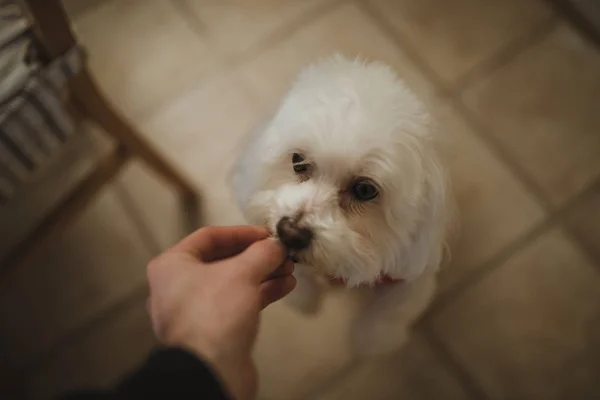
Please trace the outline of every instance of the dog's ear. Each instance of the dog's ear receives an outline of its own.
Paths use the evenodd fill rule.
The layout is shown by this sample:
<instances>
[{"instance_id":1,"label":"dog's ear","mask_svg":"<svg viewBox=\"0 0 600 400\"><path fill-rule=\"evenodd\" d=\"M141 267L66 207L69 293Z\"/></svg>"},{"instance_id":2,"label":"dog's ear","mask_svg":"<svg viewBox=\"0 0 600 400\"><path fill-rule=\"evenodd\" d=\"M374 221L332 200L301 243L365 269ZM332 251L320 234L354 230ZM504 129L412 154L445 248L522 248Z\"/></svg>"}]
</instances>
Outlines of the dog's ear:
<instances>
[{"instance_id":1,"label":"dog's ear","mask_svg":"<svg viewBox=\"0 0 600 400\"><path fill-rule=\"evenodd\" d=\"M427 266L437 268L441 264L446 246L446 239L449 231L453 207L451 192L446 174L435 155L430 155L426 161L427 167L427 174L425 182L425 197L422 203L421 218L413 237L412 242L408 249L405 268L409 276L419 276Z\"/></svg>"}]
</instances>

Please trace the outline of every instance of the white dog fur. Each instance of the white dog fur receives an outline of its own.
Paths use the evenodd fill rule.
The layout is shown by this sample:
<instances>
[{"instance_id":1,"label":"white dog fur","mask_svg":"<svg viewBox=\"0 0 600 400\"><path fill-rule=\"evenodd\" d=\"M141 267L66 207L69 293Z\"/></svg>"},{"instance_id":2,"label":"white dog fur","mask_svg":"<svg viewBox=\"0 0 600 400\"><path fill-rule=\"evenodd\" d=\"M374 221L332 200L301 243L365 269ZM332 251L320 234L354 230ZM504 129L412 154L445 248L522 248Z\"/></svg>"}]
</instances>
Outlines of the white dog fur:
<instances>
[{"instance_id":1,"label":"white dog fur","mask_svg":"<svg viewBox=\"0 0 600 400\"><path fill-rule=\"evenodd\" d=\"M403 344L410 326L426 308L434 293L436 272L441 262L450 214L450 195L444 171L440 165L434 148L435 130L428 110L388 66L378 62L366 63L337 55L307 68L296 79L274 116L252 137L239 158L234 172L233 181L240 208L249 223L267 226L277 236L279 221L286 216L311 233L310 245L295 252L297 287L288 298L291 303L305 312L316 312L323 295L329 287L327 276L344 279L348 291L361 292L365 303L351 333L352 344L359 354L381 354L396 350ZM400 283L381 284L376 281L383 275L404 280ZM371 200L358 199L357 190L363 198L372 196L374 187L377 195ZM292 158L298 166L296 172Z\"/></svg>"}]
</instances>

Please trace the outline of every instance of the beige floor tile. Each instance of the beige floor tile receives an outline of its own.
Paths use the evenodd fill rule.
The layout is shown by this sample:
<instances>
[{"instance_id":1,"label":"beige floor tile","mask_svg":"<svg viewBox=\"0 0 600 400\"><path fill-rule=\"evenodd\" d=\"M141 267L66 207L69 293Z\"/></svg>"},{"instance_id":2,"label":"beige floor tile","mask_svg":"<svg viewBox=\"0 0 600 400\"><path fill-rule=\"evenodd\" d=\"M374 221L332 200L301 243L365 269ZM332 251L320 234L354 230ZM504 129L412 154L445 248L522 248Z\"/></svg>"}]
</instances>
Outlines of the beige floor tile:
<instances>
[{"instance_id":1,"label":"beige floor tile","mask_svg":"<svg viewBox=\"0 0 600 400\"><path fill-rule=\"evenodd\" d=\"M574 32L566 26L561 26L545 40L518 57L469 90L464 97L466 103L487 126L494 137L537 184L551 203L557 206L578 192L600 174L600 134L600 54L594 46L585 42Z\"/></svg>"},{"instance_id":2,"label":"beige floor tile","mask_svg":"<svg viewBox=\"0 0 600 400\"><path fill-rule=\"evenodd\" d=\"M167 249L185 235L185 228L181 220L182 214L177 193L141 162L136 162L127 167L119 178L119 186L121 191L125 192L126 200L131 202L139 216L152 235L152 239L160 249Z\"/></svg>"},{"instance_id":3,"label":"beige floor tile","mask_svg":"<svg viewBox=\"0 0 600 400\"><path fill-rule=\"evenodd\" d=\"M600 397L600 276L583 255L556 229L543 235L450 304L433 321L433 327L452 354L484 388L492 399L591 399Z\"/></svg>"},{"instance_id":4,"label":"beige floor tile","mask_svg":"<svg viewBox=\"0 0 600 400\"><path fill-rule=\"evenodd\" d=\"M441 271L441 289L443 290L453 285L510 244L514 242L543 218L543 213L541 209L515 177L476 134L468 126L455 109L447 104L441 104L436 109L441 136L441 154L447 166L458 210L457 222L459 234L450 240L451 250L451 264Z\"/></svg>"},{"instance_id":5,"label":"beige floor tile","mask_svg":"<svg viewBox=\"0 0 600 400\"><path fill-rule=\"evenodd\" d=\"M137 116L144 112L150 112L160 105L166 103L177 95L196 85L209 73L215 69L216 59L206 44L187 24L185 20L172 6L170 2L159 0L137 0L121 1L111 0L83 15L75 21L75 27L79 37L89 52L91 68L110 99L130 116Z\"/></svg>"},{"instance_id":6,"label":"beige floor tile","mask_svg":"<svg viewBox=\"0 0 600 400\"><path fill-rule=\"evenodd\" d=\"M244 75L253 86L259 101L264 107L271 108L276 104L295 76L301 69L318 60L336 53L340 53L352 58L359 56L369 60L380 60L392 65L414 90L425 97L433 91L429 83L401 51L379 29L355 4L344 4L332 11L319 17L287 39L262 54L243 68Z\"/></svg>"},{"instance_id":7,"label":"beige floor tile","mask_svg":"<svg viewBox=\"0 0 600 400\"><path fill-rule=\"evenodd\" d=\"M40 399L49 399L65 392L83 388L108 388L141 363L156 344L152 331L146 308L146 298L141 298L114 316L108 321L97 329L73 343L45 365L32 376L30 383L30 391L33 398Z\"/></svg>"},{"instance_id":8,"label":"beige floor tile","mask_svg":"<svg viewBox=\"0 0 600 400\"><path fill-rule=\"evenodd\" d=\"M321 4L330 0L308 0L304 1L284 0L262 0L249 2L242 0L214 0L201 2L190 0L185 0L186 5L200 21L199 28L207 32L218 51L228 56L243 54L256 50L270 37L284 30L294 21Z\"/></svg>"},{"instance_id":9,"label":"beige floor tile","mask_svg":"<svg viewBox=\"0 0 600 400\"><path fill-rule=\"evenodd\" d=\"M583 245L586 249L594 258L600 267L600 185L598 182L591 192L573 206L568 212L565 219L565 224L576 237Z\"/></svg>"},{"instance_id":10,"label":"beige floor tile","mask_svg":"<svg viewBox=\"0 0 600 400\"><path fill-rule=\"evenodd\" d=\"M224 161L229 164L235 157L234 149L240 144L259 118L246 92L240 87L244 83L234 72L223 75L214 77L190 90L167 105L143 122L142 129L149 139L154 143L191 176L192 179L211 178L224 167Z\"/></svg>"},{"instance_id":11,"label":"beige floor tile","mask_svg":"<svg viewBox=\"0 0 600 400\"><path fill-rule=\"evenodd\" d=\"M203 224L231 225L243 222L228 185L227 177L244 139L259 117L253 110L252 104L237 83L235 75L228 74L210 79L169 104L141 124L142 129L154 145L197 186L202 198ZM128 191L163 247L169 246L181 237L180 220L177 201L167 186L155 180L148 169L136 167L123 176L122 183Z\"/></svg>"},{"instance_id":12,"label":"beige floor tile","mask_svg":"<svg viewBox=\"0 0 600 400\"><path fill-rule=\"evenodd\" d=\"M75 0L63 0L62 3L67 13L72 20L79 18L110 0L89 0L85 1Z\"/></svg>"},{"instance_id":13,"label":"beige floor tile","mask_svg":"<svg viewBox=\"0 0 600 400\"><path fill-rule=\"evenodd\" d=\"M429 65L446 83L451 84L473 68L489 58L512 41L522 36L550 16L550 12L543 2L535 0L463 0L453 1L450 8L444 0L370 0L383 16L391 23L403 39L407 40L416 49Z\"/></svg>"},{"instance_id":14,"label":"beige floor tile","mask_svg":"<svg viewBox=\"0 0 600 400\"><path fill-rule=\"evenodd\" d=\"M0 324L3 338L2 343L9 357L18 365L27 362L54 343L61 337L86 321L145 282L145 265L151 255L140 239L139 233L120 204L113 190L107 188L100 196L68 230L54 240L48 248L36 255L30 264L15 271L3 279L0 294Z\"/></svg>"},{"instance_id":15,"label":"beige floor tile","mask_svg":"<svg viewBox=\"0 0 600 400\"><path fill-rule=\"evenodd\" d=\"M469 398L460 384L421 337L415 335L400 352L394 355L361 363L357 363L355 368L341 380L334 382L334 387L322 396L316 396L315 399L322 400L380 400L403 399L420 400L429 399L433 400L446 399L465 399Z\"/></svg>"},{"instance_id":16,"label":"beige floor tile","mask_svg":"<svg viewBox=\"0 0 600 400\"><path fill-rule=\"evenodd\" d=\"M352 361L348 338L351 322L356 314L359 303L356 297L351 297L343 291L328 294L320 312L313 316L305 316L292 309L283 301L270 306L263 314L255 355L260 377L260 387L259 396L260 400L298 399L313 398L331 385L334 380L344 376L351 366Z\"/></svg>"}]
</instances>

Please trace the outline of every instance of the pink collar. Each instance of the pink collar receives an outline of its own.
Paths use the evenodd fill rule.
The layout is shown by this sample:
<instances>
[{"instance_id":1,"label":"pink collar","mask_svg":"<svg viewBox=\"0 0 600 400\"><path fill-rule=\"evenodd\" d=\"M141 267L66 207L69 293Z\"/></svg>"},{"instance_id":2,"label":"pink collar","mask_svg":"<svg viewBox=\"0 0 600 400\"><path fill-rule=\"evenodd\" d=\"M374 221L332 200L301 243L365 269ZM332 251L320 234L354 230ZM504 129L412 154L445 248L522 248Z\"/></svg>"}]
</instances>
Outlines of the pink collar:
<instances>
[{"instance_id":1,"label":"pink collar","mask_svg":"<svg viewBox=\"0 0 600 400\"><path fill-rule=\"evenodd\" d=\"M404 282L404 279L391 277L388 275L383 275L374 282L372 286L395 284ZM328 277L329 283L333 286L346 286L346 282L341 278ZM367 286L365 285L359 285L362 286Z\"/></svg>"}]
</instances>

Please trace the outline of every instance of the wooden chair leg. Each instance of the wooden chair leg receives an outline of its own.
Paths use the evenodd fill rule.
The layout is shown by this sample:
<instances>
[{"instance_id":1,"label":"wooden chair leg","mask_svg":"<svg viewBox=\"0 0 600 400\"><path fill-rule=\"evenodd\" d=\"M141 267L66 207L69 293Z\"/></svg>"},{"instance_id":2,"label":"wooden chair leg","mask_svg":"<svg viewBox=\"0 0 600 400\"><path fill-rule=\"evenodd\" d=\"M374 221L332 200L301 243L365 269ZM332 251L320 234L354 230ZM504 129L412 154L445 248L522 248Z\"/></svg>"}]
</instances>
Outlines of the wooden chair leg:
<instances>
[{"instance_id":1,"label":"wooden chair leg","mask_svg":"<svg viewBox=\"0 0 600 400\"><path fill-rule=\"evenodd\" d=\"M188 221L195 227L198 221L191 218L199 217L200 199L194 187L177 171L157 153L129 123L113 109L97 86L86 68L70 81L70 88L79 106L109 134L128 148L134 156L138 156L179 192L182 199L182 204L189 217ZM26 0L38 37L45 48L46 55L51 59L63 54L77 43L69 24L68 17L60 0Z\"/></svg>"},{"instance_id":2,"label":"wooden chair leg","mask_svg":"<svg viewBox=\"0 0 600 400\"><path fill-rule=\"evenodd\" d=\"M161 155L157 153L135 128L120 115L115 110L106 100L88 71L85 69L74 78L70 84L73 97L80 107L110 135L129 148L133 155L139 157L154 171L179 192L181 199L181 205L186 215L186 231L196 230L200 221L200 197L191 183L178 171L169 164Z\"/></svg>"},{"instance_id":3,"label":"wooden chair leg","mask_svg":"<svg viewBox=\"0 0 600 400\"><path fill-rule=\"evenodd\" d=\"M98 162L94 170L85 178L55 206L53 210L38 223L27 238L12 248L0 261L0 278L4 276L14 269L29 262L48 241L52 236L60 233L74 220L81 214L100 192L104 186L110 182L121 170L130 157L129 148L122 146ZM2 290L4 282L10 281L5 279L0 279L0 290Z\"/></svg>"}]
</instances>

